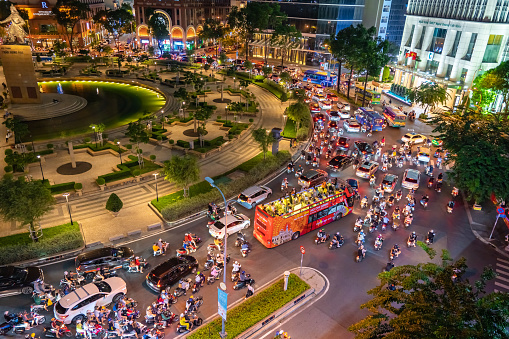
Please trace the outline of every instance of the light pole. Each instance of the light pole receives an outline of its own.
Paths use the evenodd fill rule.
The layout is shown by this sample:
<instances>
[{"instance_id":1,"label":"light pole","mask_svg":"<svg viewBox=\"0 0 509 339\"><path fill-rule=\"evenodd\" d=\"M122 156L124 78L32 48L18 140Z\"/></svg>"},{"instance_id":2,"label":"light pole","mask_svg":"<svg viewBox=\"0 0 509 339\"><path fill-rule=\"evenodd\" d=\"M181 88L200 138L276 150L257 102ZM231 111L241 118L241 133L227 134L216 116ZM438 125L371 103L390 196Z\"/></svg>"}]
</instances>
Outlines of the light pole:
<instances>
[{"instance_id":1,"label":"light pole","mask_svg":"<svg viewBox=\"0 0 509 339\"><path fill-rule=\"evenodd\" d=\"M72 216L70 207L68 199L68 196L71 194L69 193L65 193L62 195L66 198L66 202L68 209L71 225L73 224Z\"/></svg>"},{"instance_id":2,"label":"light pole","mask_svg":"<svg viewBox=\"0 0 509 339\"><path fill-rule=\"evenodd\" d=\"M117 141L118 149L119 156L121 164L122 166L123 162L122 164L121 150L120 145L120 141Z\"/></svg>"},{"instance_id":3,"label":"light pole","mask_svg":"<svg viewBox=\"0 0 509 339\"><path fill-rule=\"evenodd\" d=\"M92 127L94 134L96 149L97 147L97 137L96 130L96 126L92 126Z\"/></svg>"},{"instance_id":4,"label":"light pole","mask_svg":"<svg viewBox=\"0 0 509 339\"><path fill-rule=\"evenodd\" d=\"M209 177L205 177L205 179L212 187L217 189L220 193L223 199L225 208L225 230L223 246L224 246L223 259L223 263L225 271L226 271L227 258L227 235L228 237L227 228L227 214L228 208L226 200L224 195L222 191L215 185L214 180ZM221 338L226 338L225 326L225 322L223 317L222 320L222 330L221 335L220 333ZM227 274L223 273L223 283L226 284L226 275ZM227 303L226 306L225 313L227 313Z\"/></svg>"},{"instance_id":5,"label":"light pole","mask_svg":"<svg viewBox=\"0 0 509 339\"><path fill-rule=\"evenodd\" d=\"M41 156L39 155L37 155L38 160L39 160L42 177L43 182L45 180L44 177L42 165Z\"/></svg>"},{"instance_id":6,"label":"light pole","mask_svg":"<svg viewBox=\"0 0 509 339\"><path fill-rule=\"evenodd\" d=\"M233 88L235 91L235 77L233 77Z\"/></svg>"},{"instance_id":7,"label":"light pole","mask_svg":"<svg viewBox=\"0 0 509 339\"><path fill-rule=\"evenodd\" d=\"M158 199L158 188L157 181L157 177L159 173L155 173L153 174L155 178L156 197L156 201L160 201Z\"/></svg>"}]
</instances>

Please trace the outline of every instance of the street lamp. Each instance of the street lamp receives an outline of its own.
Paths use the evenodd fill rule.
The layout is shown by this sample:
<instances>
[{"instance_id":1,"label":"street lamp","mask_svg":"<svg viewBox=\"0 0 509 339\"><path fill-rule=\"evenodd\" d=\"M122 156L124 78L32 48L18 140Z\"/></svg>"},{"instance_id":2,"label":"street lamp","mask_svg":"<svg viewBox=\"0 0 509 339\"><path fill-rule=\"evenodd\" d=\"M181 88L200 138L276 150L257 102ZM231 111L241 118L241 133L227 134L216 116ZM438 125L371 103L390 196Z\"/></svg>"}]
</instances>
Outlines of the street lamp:
<instances>
[{"instance_id":1,"label":"street lamp","mask_svg":"<svg viewBox=\"0 0 509 339\"><path fill-rule=\"evenodd\" d=\"M96 130L96 126L92 126L92 127L94 134L96 149L97 147L97 137Z\"/></svg>"},{"instance_id":2,"label":"street lamp","mask_svg":"<svg viewBox=\"0 0 509 339\"><path fill-rule=\"evenodd\" d=\"M228 237L227 228L227 212L228 208L226 200L224 195L222 191L215 185L214 180L209 177L205 177L205 179L212 187L217 189L220 193L223 199L225 208L225 220L224 224L226 225L225 227L224 241L223 243L224 249L223 256L224 254L223 261L224 268L226 271L227 257L227 235ZM224 318L222 318L222 330L221 335L220 333L221 338L226 338L225 325ZM226 284L226 274L223 273L223 283ZM226 310L225 308L225 313L227 313L227 309Z\"/></svg>"},{"instance_id":3,"label":"street lamp","mask_svg":"<svg viewBox=\"0 0 509 339\"><path fill-rule=\"evenodd\" d=\"M121 164L122 166L122 159L121 154L120 141L117 141L118 149L119 156Z\"/></svg>"},{"instance_id":4,"label":"street lamp","mask_svg":"<svg viewBox=\"0 0 509 339\"><path fill-rule=\"evenodd\" d=\"M42 165L41 156L39 155L37 155L38 160L39 160L42 177L43 182L45 180L44 177Z\"/></svg>"},{"instance_id":5,"label":"street lamp","mask_svg":"<svg viewBox=\"0 0 509 339\"><path fill-rule=\"evenodd\" d=\"M225 112L226 118L225 122L227 125L228 121L228 105L226 105L225 108Z\"/></svg>"},{"instance_id":6,"label":"street lamp","mask_svg":"<svg viewBox=\"0 0 509 339\"><path fill-rule=\"evenodd\" d=\"M237 78L233 77L233 88L235 91L235 79Z\"/></svg>"},{"instance_id":7,"label":"street lamp","mask_svg":"<svg viewBox=\"0 0 509 339\"><path fill-rule=\"evenodd\" d=\"M66 202L68 209L71 225L73 224L72 216L70 207L69 203L68 198L70 194L71 193L65 193L62 195L66 198Z\"/></svg>"},{"instance_id":8,"label":"street lamp","mask_svg":"<svg viewBox=\"0 0 509 339\"><path fill-rule=\"evenodd\" d=\"M153 174L155 178L156 197L156 201L160 201L158 199L158 188L157 181L157 177L159 173L155 173Z\"/></svg>"}]
</instances>

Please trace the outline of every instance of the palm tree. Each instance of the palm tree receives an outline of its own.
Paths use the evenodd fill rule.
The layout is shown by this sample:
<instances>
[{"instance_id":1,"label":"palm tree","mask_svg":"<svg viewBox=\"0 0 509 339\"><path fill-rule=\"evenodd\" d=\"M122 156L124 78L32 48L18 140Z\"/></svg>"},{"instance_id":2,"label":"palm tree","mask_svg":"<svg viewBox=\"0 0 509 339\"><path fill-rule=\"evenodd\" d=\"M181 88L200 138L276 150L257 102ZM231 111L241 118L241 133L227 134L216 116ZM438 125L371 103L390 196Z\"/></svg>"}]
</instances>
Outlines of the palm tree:
<instances>
[{"instance_id":1,"label":"palm tree","mask_svg":"<svg viewBox=\"0 0 509 339\"><path fill-rule=\"evenodd\" d=\"M445 104L446 101L451 98L450 94L448 93L446 88L439 85L435 83L423 83L418 87L410 90L408 97L411 101L420 103L420 104L425 106L425 110L424 113L426 114L429 108L435 109L438 104Z\"/></svg>"}]
</instances>

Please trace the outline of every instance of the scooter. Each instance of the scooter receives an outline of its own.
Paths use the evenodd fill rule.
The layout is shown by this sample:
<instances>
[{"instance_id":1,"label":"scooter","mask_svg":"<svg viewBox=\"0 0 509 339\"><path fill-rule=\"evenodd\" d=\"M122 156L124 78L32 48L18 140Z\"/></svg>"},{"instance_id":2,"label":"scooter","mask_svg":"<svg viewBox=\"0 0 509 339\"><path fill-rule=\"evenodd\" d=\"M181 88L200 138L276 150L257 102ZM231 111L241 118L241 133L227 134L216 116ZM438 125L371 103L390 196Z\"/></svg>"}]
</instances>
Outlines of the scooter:
<instances>
[{"instance_id":1,"label":"scooter","mask_svg":"<svg viewBox=\"0 0 509 339\"><path fill-rule=\"evenodd\" d=\"M238 232L237 234L237 238L235 242L235 247L240 247L243 243L244 242L246 241L245 236L242 232Z\"/></svg>"},{"instance_id":2,"label":"scooter","mask_svg":"<svg viewBox=\"0 0 509 339\"><path fill-rule=\"evenodd\" d=\"M416 242L415 240L411 240L410 237L407 241L407 247L416 247Z\"/></svg>"},{"instance_id":3,"label":"scooter","mask_svg":"<svg viewBox=\"0 0 509 339\"><path fill-rule=\"evenodd\" d=\"M360 205L361 209L368 207L368 199L366 198L362 198L361 203L360 201Z\"/></svg>"},{"instance_id":4,"label":"scooter","mask_svg":"<svg viewBox=\"0 0 509 339\"><path fill-rule=\"evenodd\" d=\"M337 243L330 242L328 247L330 250L335 249L342 247L343 243L344 245L344 241L341 237L341 239L336 242Z\"/></svg>"},{"instance_id":5,"label":"scooter","mask_svg":"<svg viewBox=\"0 0 509 339\"><path fill-rule=\"evenodd\" d=\"M330 238L330 234L325 234L327 235L323 238L316 237L315 240L315 244L318 244L316 245L327 242Z\"/></svg>"},{"instance_id":6,"label":"scooter","mask_svg":"<svg viewBox=\"0 0 509 339\"><path fill-rule=\"evenodd\" d=\"M374 246L375 250L377 250L377 251L381 249L382 247L383 241L378 239L378 237L375 241Z\"/></svg>"},{"instance_id":7,"label":"scooter","mask_svg":"<svg viewBox=\"0 0 509 339\"><path fill-rule=\"evenodd\" d=\"M249 283L249 285L253 285L255 282L255 280L250 278L249 279L249 274L246 275L247 279L244 281L238 281L236 285L233 286L234 290L238 290L244 288L245 286L246 288Z\"/></svg>"},{"instance_id":8,"label":"scooter","mask_svg":"<svg viewBox=\"0 0 509 339\"><path fill-rule=\"evenodd\" d=\"M448 203L447 206L447 211L448 213L452 213L453 211L454 205L454 201L453 203L452 201Z\"/></svg>"},{"instance_id":9,"label":"scooter","mask_svg":"<svg viewBox=\"0 0 509 339\"><path fill-rule=\"evenodd\" d=\"M392 228L394 231L398 231L397 230L399 227L399 222L396 218L395 220L393 220Z\"/></svg>"},{"instance_id":10,"label":"scooter","mask_svg":"<svg viewBox=\"0 0 509 339\"><path fill-rule=\"evenodd\" d=\"M362 230L363 223L362 218L360 221L359 219L355 222L353 231L356 232L358 232L361 228Z\"/></svg>"},{"instance_id":11,"label":"scooter","mask_svg":"<svg viewBox=\"0 0 509 339\"><path fill-rule=\"evenodd\" d=\"M128 273L144 273L142 272L145 268L146 270L149 266L149 264L145 258L139 257L140 266L138 267L137 265L130 265L130 263L124 263L123 267L125 270L126 268ZM134 261L134 260L135 259L131 260ZM139 268L140 268L142 269L140 270Z\"/></svg>"},{"instance_id":12,"label":"scooter","mask_svg":"<svg viewBox=\"0 0 509 339\"><path fill-rule=\"evenodd\" d=\"M222 273L222 269L220 268L218 268L218 274L215 276L212 275L212 274L208 277L207 278L207 284L212 284L217 280L218 280Z\"/></svg>"},{"instance_id":13,"label":"scooter","mask_svg":"<svg viewBox=\"0 0 509 339\"><path fill-rule=\"evenodd\" d=\"M241 249L240 251L242 256L245 257L247 256L250 251L250 247L248 242L246 241L244 241L241 247Z\"/></svg>"},{"instance_id":14,"label":"scooter","mask_svg":"<svg viewBox=\"0 0 509 339\"><path fill-rule=\"evenodd\" d=\"M179 324L177 327L177 333L180 334L184 334L190 332L194 327L198 327L199 326L203 323L203 319L197 316L197 315L193 313L189 313L187 314L193 318L191 320L190 318L191 327L190 325L189 330L185 327L187 326L181 325Z\"/></svg>"},{"instance_id":15,"label":"scooter","mask_svg":"<svg viewBox=\"0 0 509 339\"><path fill-rule=\"evenodd\" d=\"M421 198L420 203L424 208L427 208L428 202L424 200L423 201Z\"/></svg>"},{"instance_id":16,"label":"scooter","mask_svg":"<svg viewBox=\"0 0 509 339\"><path fill-rule=\"evenodd\" d=\"M57 336L57 329L56 329L52 327L45 327L44 331L44 335L47 337L52 338L56 338ZM70 329L69 330L65 324L61 324L58 331L61 333L60 337L62 337L62 333L65 337L72 337L73 335Z\"/></svg>"}]
</instances>

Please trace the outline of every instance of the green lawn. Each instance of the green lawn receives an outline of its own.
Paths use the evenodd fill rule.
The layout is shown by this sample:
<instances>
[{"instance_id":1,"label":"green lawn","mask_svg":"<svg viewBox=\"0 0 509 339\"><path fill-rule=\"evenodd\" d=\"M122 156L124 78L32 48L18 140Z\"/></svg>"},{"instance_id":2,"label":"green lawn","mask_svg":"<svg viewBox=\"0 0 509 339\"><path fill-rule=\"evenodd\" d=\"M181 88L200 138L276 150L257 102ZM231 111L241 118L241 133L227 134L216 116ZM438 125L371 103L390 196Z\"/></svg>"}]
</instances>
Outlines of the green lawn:
<instances>
[{"instance_id":1,"label":"green lawn","mask_svg":"<svg viewBox=\"0 0 509 339\"><path fill-rule=\"evenodd\" d=\"M254 295L232 309L228 310L225 330L228 334L228 338L235 338L291 301L310 288L310 286L296 275L292 273L289 278L287 291L283 291L284 279L279 280L262 291L257 294L256 289ZM186 338L191 339L220 338L219 334L221 331L221 317L214 320L204 325Z\"/></svg>"},{"instance_id":2,"label":"green lawn","mask_svg":"<svg viewBox=\"0 0 509 339\"><path fill-rule=\"evenodd\" d=\"M255 85L263 88L267 90L273 94L280 100L283 93L282 91L275 88L265 83L261 82L253 82Z\"/></svg>"},{"instance_id":3,"label":"green lawn","mask_svg":"<svg viewBox=\"0 0 509 339\"><path fill-rule=\"evenodd\" d=\"M293 139L296 138L296 128L295 123L293 120L289 119L287 119L284 130L283 131L283 137L289 138Z\"/></svg>"},{"instance_id":4,"label":"green lawn","mask_svg":"<svg viewBox=\"0 0 509 339\"><path fill-rule=\"evenodd\" d=\"M72 225L69 223L43 229L43 235L37 243L33 243L28 232L12 235L4 237L0 237L0 265L10 264L16 262L44 257L52 255L57 253L74 249L81 247L84 243L78 223L75 221Z\"/></svg>"}]
</instances>

